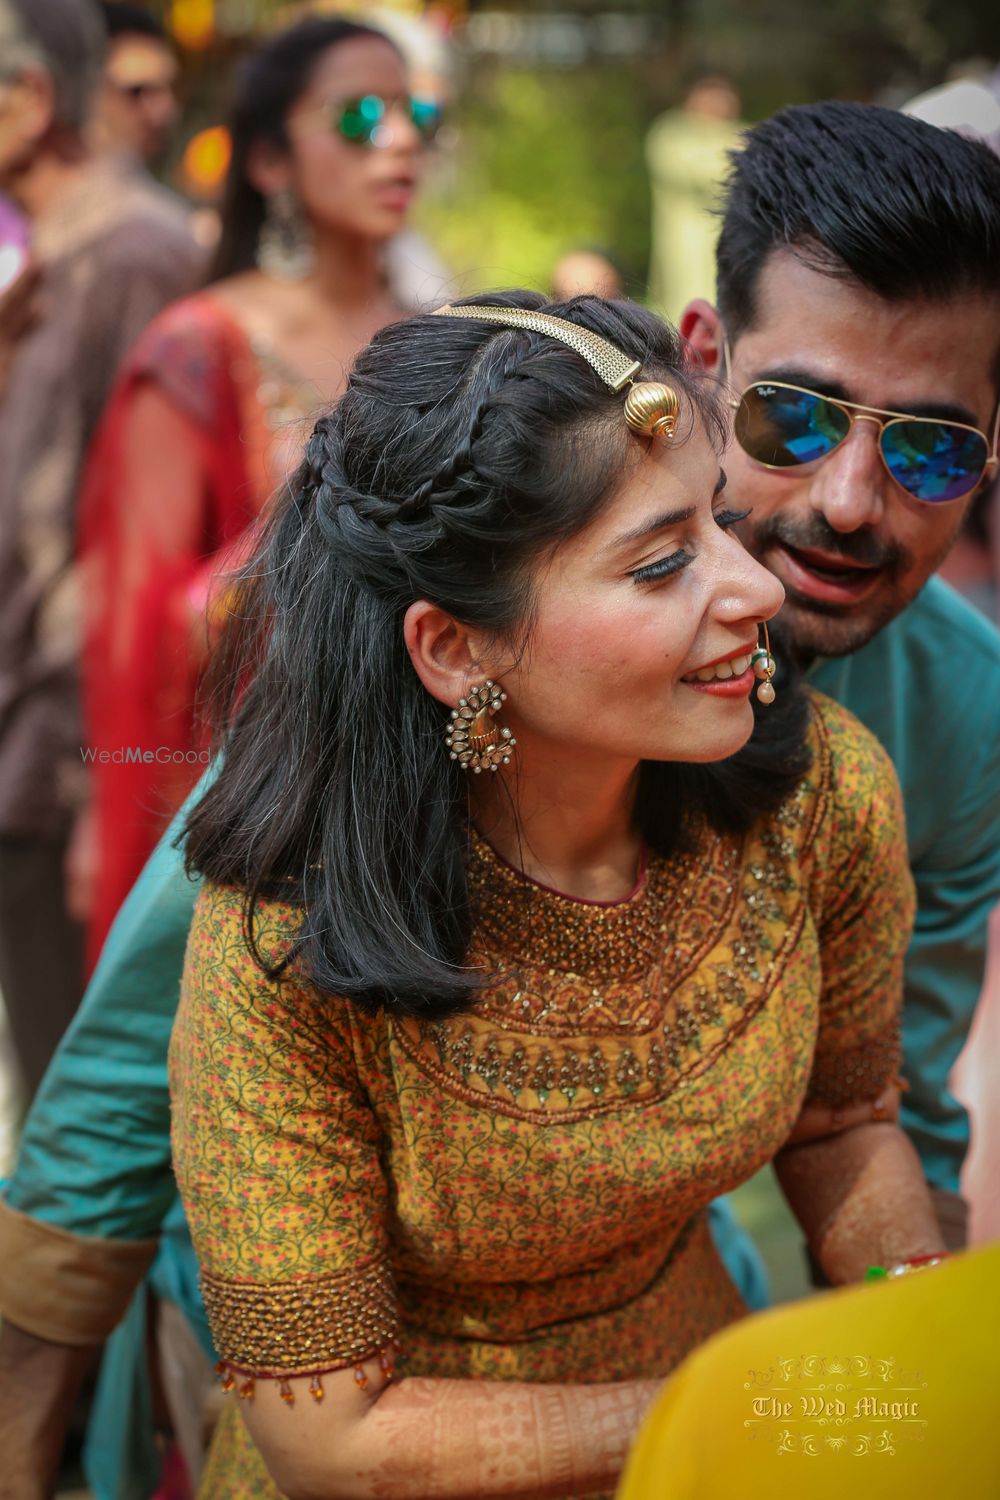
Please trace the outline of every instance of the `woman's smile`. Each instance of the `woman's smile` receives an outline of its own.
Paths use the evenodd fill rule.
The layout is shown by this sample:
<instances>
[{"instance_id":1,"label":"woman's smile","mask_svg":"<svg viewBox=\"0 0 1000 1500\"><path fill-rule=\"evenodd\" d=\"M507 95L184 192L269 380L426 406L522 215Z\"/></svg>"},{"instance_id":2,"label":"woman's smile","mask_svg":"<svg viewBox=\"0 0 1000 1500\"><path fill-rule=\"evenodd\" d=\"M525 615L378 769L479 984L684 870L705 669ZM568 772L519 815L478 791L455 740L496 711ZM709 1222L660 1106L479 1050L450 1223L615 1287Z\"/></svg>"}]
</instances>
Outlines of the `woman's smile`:
<instances>
[{"instance_id":1,"label":"woman's smile","mask_svg":"<svg viewBox=\"0 0 1000 1500\"><path fill-rule=\"evenodd\" d=\"M715 697L730 698L745 698L752 689L756 680L751 664L751 654L758 644L754 641L681 677L682 684Z\"/></svg>"}]
</instances>

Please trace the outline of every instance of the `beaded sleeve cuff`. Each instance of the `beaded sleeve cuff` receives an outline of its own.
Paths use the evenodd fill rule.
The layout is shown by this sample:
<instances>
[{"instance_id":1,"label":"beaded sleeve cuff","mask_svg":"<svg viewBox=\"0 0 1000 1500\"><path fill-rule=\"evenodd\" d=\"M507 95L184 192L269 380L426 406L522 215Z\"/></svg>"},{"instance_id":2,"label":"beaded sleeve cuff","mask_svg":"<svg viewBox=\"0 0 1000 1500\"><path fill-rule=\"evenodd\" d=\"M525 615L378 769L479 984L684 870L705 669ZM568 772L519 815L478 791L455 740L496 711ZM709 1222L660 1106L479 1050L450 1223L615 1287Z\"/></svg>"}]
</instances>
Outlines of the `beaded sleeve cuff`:
<instances>
[{"instance_id":1,"label":"beaded sleeve cuff","mask_svg":"<svg viewBox=\"0 0 1000 1500\"><path fill-rule=\"evenodd\" d=\"M398 1322L392 1278L386 1263L380 1261L324 1276L305 1277L279 1282L252 1282L202 1273L202 1288L209 1323L223 1367L246 1375L284 1379L354 1366L396 1345Z\"/></svg>"}]
</instances>

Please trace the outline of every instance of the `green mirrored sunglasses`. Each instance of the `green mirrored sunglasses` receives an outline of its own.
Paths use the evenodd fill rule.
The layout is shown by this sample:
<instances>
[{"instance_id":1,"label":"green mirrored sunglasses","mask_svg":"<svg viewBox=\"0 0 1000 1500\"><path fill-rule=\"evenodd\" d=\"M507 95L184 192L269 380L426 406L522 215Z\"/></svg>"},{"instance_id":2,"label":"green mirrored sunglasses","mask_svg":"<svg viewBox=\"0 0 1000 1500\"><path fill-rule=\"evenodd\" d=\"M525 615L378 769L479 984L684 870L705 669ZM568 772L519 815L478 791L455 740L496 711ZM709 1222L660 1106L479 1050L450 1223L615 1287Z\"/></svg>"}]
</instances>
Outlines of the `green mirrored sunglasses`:
<instances>
[{"instance_id":1,"label":"green mirrored sunglasses","mask_svg":"<svg viewBox=\"0 0 1000 1500\"><path fill-rule=\"evenodd\" d=\"M330 124L347 142L367 147L380 145L379 134L392 108L398 106L405 112L425 144L429 144L437 135L442 119L442 108L436 101L412 96L400 96L388 99L372 94L332 104L329 114Z\"/></svg>"}]
</instances>

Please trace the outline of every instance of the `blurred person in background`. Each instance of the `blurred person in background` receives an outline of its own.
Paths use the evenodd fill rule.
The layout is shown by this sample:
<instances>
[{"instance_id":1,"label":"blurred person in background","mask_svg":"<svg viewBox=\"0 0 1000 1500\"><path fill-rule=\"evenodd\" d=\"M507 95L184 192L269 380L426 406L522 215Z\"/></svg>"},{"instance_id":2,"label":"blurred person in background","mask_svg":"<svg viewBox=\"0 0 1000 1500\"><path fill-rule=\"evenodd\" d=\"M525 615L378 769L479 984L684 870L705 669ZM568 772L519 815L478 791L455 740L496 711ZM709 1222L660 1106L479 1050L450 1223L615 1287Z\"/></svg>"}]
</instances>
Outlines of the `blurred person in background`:
<instances>
[{"instance_id":1,"label":"blurred person in background","mask_svg":"<svg viewBox=\"0 0 1000 1500\"><path fill-rule=\"evenodd\" d=\"M123 0L105 0L101 7L105 22L108 44L102 81L95 103L93 136L96 146L128 153L151 170L161 163L172 142L180 112L176 89L179 65L162 26L146 8Z\"/></svg>"},{"instance_id":2,"label":"blurred person in background","mask_svg":"<svg viewBox=\"0 0 1000 1500\"><path fill-rule=\"evenodd\" d=\"M339 17L307 19L259 47L243 67L231 122L232 154L222 212L221 236L204 290L170 308L150 326L122 373L94 446L83 505L81 547L92 607L87 637L85 706L88 746L110 758L93 764L92 800L78 824L73 850L90 924L89 957L94 961L112 918L160 834L198 775L202 759L195 719L196 687L210 642L205 618L213 583L298 455L304 436L303 419L336 398L356 353L381 326L407 314L386 267L386 246L405 224L439 115L436 104L411 97L402 55L383 34Z\"/></svg>"},{"instance_id":3,"label":"blurred person in background","mask_svg":"<svg viewBox=\"0 0 1000 1500\"><path fill-rule=\"evenodd\" d=\"M0 980L25 1086L34 1090L81 995L82 935L64 873L67 836L83 787L78 699L79 578L72 559L82 458L124 354L151 318L191 283L195 249L174 216L112 160L94 154L87 141L88 114L100 81L105 45L102 15L92 0L0 0L0 189L11 198L27 222L28 258L3 295L0 313L2 388L0 392Z\"/></svg>"},{"instance_id":4,"label":"blurred person in background","mask_svg":"<svg viewBox=\"0 0 1000 1500\"><path fill-rule=\"evenodd\" d=\"M993 621L1000 622L1000 484L995 480L976 495L954 546L940 568L940 574ZM982 141L1000 155L1000 98L988 78L959 77L916 97L903 106L903 112L940 128L953 130Z\"/></svg>"},{"instance_id":5,"label":"blurred person in background","mask_svg":"<svg viewBox=\"0 0 1000 1500\"><path fill-rule=\"evenodd\" d=\"M579 295L595 295L609 300L625 296L623 280L620 270L606 254L599 250L583 249L566 253L557 262L552 271L552 300L563 301Z\"/></svg>"},{"instance_id":6,"label":"blurred person in background","mask_svg":"<svg viewBox=\"0 0 1000 1500\"><path fill-rule=\"evenodd\" d=\"M405 60L411 93L427 105L436 104L440 116L447 116L455 90L455 59L449 40L432 20L381 5L362 12L360 18L384 32L398 47ZM386 270L400 303L409 310L420 310L439 305L454 291L454 276L423 232L407 222L386 246ZM430 167L448 157L447 142L454 139L454 131L446 124L439 137L445 150L436 150Z\"/></svg>"},{"instance_id":7,"label":"blurred person in background","mask_svg":"<svg viewBox=\"0 0 1000 1500\"><path fill-rule=\"evenodd\" d=\"M740 99L729 79L719 76L705 76L691 85L680 108L669 111L654 121L647 135L646 150L652 193L652 242L649 281L649 301L675 322L687 302L713 284L715 248L719 228L715 210L728 155L738 142Z\"/></svg>"}]
</instances>

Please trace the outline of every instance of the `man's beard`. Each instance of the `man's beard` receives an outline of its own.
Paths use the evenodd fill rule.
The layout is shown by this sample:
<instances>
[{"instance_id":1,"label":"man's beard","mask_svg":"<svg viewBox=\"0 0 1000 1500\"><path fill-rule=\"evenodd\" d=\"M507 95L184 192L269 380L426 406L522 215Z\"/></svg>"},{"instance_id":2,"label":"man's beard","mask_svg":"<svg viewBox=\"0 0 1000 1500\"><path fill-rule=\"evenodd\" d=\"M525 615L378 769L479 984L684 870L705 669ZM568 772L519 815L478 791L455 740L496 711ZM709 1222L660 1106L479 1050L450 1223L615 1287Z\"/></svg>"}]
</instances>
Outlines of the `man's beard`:
<instances>
[{"instance_id":1,"label":"man's beard","mask_svg":"<svg viewBox=\"0 0 1000 1500\"><path fill-rule=\"evenodd\" d=\"M783 635L804 665L815 656L841 657L859 650L909 604L925 580L921 572L912 583L913 561L902 545L882 542L868 529L843 534L835 530L820 513L813 513L807 521L795 520L779 512L747 526L744 533L753 556L766 564L768 549L781 544L792 551L817 549L831 558L841 558L846 566L857 565L881 574L870 595L855 604L829 602L801 594L786 583L786 603L780 614ZM933 563L935 567L951 545L950 537Z\"/></svg>"}]
</instances>

